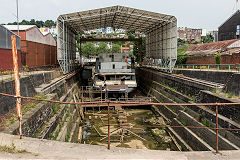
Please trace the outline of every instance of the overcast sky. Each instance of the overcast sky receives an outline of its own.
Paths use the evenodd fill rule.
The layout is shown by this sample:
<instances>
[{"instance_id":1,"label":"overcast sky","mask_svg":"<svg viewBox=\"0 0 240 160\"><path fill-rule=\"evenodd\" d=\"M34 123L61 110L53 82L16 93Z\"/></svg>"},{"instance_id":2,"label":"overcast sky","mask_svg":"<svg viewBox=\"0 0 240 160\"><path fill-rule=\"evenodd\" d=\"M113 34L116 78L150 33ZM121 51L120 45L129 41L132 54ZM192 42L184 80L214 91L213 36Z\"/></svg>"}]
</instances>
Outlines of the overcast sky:
<instances>
[{"instance_id":1,"label":"overcast sky","mask_svg":"<svg viewBox=\"0 0 240 160\"><path fill-rule=\"evenodd\" d=\"M73 12L86 10L99 8L116 5L121 5L129 7L173 15L177 17L179 27L205 28L209 31L210 30L215 30L229 17L235 12L236 0L19 0L19 15L20 21L24 19L28 20L32 19L41 20L45 20L49 19L56 20L59 15ZM12 22L16 21L16 0L0 0L0 24L5 23Z\"/></svg>"}]
</instances>

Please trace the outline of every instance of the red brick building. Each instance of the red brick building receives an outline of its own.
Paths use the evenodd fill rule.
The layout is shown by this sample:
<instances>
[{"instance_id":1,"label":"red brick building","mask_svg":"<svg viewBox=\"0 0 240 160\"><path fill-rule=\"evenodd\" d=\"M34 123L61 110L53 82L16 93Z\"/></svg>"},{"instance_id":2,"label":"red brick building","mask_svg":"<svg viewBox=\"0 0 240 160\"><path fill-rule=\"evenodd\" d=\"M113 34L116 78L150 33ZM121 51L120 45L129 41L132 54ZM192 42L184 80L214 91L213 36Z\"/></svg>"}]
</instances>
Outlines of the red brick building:
<instances>
[{"instance_id":1,"label":"red brick building","mask_svg":"<svg viewBox=\"0 0 240 160\"><path fill-rule=\"evenodd\" d=\"M37 27L38 26L32 25L20 25L19 28L19 35L21 38L21 62L23 66L34 67L52 65L57 64L57 50L56 45L57 47L56 41L50 33L43 35ZM17 25L5 25L6 29L7 28L15 33L17 33L18 28Z\"/></svg>"},{"instance_id":2,"label":"red brick building","mask_svg":"<svg viewBox=\"0 0 240 160\"><path fill-rule=\"evenodd\" d=\"M216 64L216 62L215 55L219 53L221 54L220 61L221 64L240 64L240 39L235 39L231 40L209 43L195 45L191 45L184 53L189 55L189 56L186 63L189 64Z\"/></svg>"},{"instance_id":3,"label":"red brick building","mask_svg":"<svg viewBox=\"0 0 240 160\"><path fill-rule=\"evenodd\" d=\"M21 66L21 46L20 37L17 36L17 35L6 28L4 26L0 25L0 71L8 70L12 70L13 68L12 48L11 39L11 35L15 35L16 37L17 46L18 54L18 63L20 68Z\"/></svg>"}]
</instances>

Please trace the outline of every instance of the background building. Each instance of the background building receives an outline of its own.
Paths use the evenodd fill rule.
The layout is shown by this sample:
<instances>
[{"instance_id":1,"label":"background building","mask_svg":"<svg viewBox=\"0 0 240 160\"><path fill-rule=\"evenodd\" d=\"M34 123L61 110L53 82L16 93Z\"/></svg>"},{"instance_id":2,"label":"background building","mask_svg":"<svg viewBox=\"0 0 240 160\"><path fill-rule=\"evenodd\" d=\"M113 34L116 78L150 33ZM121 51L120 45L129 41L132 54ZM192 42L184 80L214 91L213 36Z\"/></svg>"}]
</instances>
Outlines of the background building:
<instances>
[{"instance_id":1,"label":"background building","mask_svg":"<svg viewBox=\"0 0 240 160\"><path fill-rule=\"evenodd\" d=\"M19 28L20 31L19 34L21 38L21 61L23 66L34 67L52 65L57 64L57 53L56 42L52 35L50 33L46 33L44 36L37 27L38 26L32 25L20 25ZM18 29L17 25L6 25L4 26L15 33L19 32L16 30Z\"/></svg>"},{"instance_id":2,"label":"background building","mask_svg":"<svg viewBox=\"0 0 240 160\"><path fill-rule=\"evenodd\" d=\"M179 27L178 30L178 38L179 38L186 41L196 41L200 42L202 40L202 36L206 36L206 29L195 29L184 27Z\"/></svg>"},{"instance_id":3,"label":"background building","mask_svg":"<svg viewBox=\"0 0 240 160\"><path fill-rule=\"evenodd\" d=\"M12 48L11 39L11 35L16 35L16 39L18 54L18 63L20 68L21 66L21 42L20 37L6 28L4 26L0 25L0 71L7 70L12 70L13 68Z\"/></svg>"},{"instance_id":4,"label":"background building","mask_svg":"<svg viewBox=\"0 0 240 160\"><path fill-rule=\"evenodd\" d=\"M219 41L218 40L218 31L209 31L209 33L212 37L213 35L214 41L215 42Z\"/></svg>"},{"instance_id":5,"label":"background building","mask_svg":"<svg viewBox=\"0 0 240 160\"><path fill-rule=\"evenodd\" d=\"M53 28L43 27L39 28L39 29L45 36L47 33L51 33L53 37L56 37L57 35L57 30L56 26L51 27Z\"/></svg>"},{"instance_id":6,"label":"background building","mask_svg":"<svg viewBox=\"0 0 240 160\"><path fill-rule=\"evenodd\" d=\"M240 35L240 10L237 11L228 19L219 27L218 31L218 35L219 41L227 40L236 39L240 38L239 33Z\"/></svg>"}]
</instances>

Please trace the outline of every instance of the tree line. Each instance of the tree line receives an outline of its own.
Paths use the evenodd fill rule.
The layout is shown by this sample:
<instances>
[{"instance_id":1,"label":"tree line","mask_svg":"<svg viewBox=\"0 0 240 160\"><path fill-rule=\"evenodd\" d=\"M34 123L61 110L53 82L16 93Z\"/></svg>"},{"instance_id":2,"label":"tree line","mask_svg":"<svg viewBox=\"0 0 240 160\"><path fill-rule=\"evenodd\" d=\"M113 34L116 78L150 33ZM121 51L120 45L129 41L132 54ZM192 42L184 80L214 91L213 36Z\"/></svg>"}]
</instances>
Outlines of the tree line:
<instances>
[{"instance_id":1,"label":"tree line","mask_svg":"<svg viewBox=\"0 0 240 160\"><path fill-rule=\"evenodd\" d=\"M81 45L81 48L79 43L77 43L77 46L79 52L80 50L81 49L83 56L87 57L92 56L96 56L102 53L121 53L121 46L118 44L112 44L112 48L109 48L106 42L101 42L97 45L94 44L96 43L90 42L86 42Z\"/></svg>"},{"instance_id":2,"label":"tree line","mask_svg":"<svg viewBox=\"0 0 240 160\"><path fill-rule=\"evenodd\" d=\"M135 60L138 61L139 59L138 55L139 51L138 44L137 42L123 42L121 41L112 43L112 48L110 48L108 47L106 42L101 42L97 45L94 44L96 43L90 42L83 43L81 47L80 46L80 39L83 35L84 37L84 33L81 33L76 36L77 46L78 51L80 52L80 47L83 55L83 56L87 57L92 56L96 56L102 53L121 53L121 46L124 47L130 47L130 45L132 45L134 46L132 51L129 52L130 57L135 57ZM136 34L135 31L128 31L124 34L126 34L128 38L136 38L140 36ZM145 57L146 53L145 42L146 40L144 36L142 39L142 56Z\"/></svg>"},{"instance_id":3,"label":"tree line","mask_svg":"<svg viewBox=\"0 0 240 160\"><path fill-rule=\"evenodd\" d=\"M46 27L51 28L52 26L56 26L56 22L52 20L47 20L45 21L32 19L30 21L26 20L22 20L22 21L18 23L21 25L35 25L39 28L42 27ZM12 22L14 23L8 23L8 25L17 25L17 22Z\"/></svg>"}]
</instances>

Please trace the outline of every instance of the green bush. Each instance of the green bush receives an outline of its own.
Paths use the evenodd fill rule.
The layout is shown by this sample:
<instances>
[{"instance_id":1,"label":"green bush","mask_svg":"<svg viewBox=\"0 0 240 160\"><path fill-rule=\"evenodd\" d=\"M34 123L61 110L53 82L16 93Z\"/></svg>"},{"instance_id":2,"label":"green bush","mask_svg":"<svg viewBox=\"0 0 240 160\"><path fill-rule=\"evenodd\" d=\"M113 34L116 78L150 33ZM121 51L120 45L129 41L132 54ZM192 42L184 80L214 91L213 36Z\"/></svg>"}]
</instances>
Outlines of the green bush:
<instances>
[{"instance_id":1,"label":"green bush","mask_svg":"<svg viewBox=\"0 0 240 160\"><path fill-rule=\"evenodd\" d=\"M222 53L219 53L214 56L216 61L216 64L220 64L221 54Z\"/></svg>"},{"instance_id":2,"label":"green bush","mask_svg":"<svg viewBox=\"0 0 240 160\"><path fill-rule=\"evenodd\" d=\"M187 58L190 56L187 54L182 53L187 50L190 46L190 45L186 46L185 46L177 50L177 62L175 63L180 64L186 64Z\"/></svg>"},{"instance_id":3,"label":"green bush","mask_svg":"<svg viewBox=\"0 0 240 160\"><path fill-rule=\"evenodd\" d=\"M178 54L177 57L177 62L175 63L180 64L186 64L187 58L188 60L189 55L185 54Z\"/></svg>"}]
</instances>

